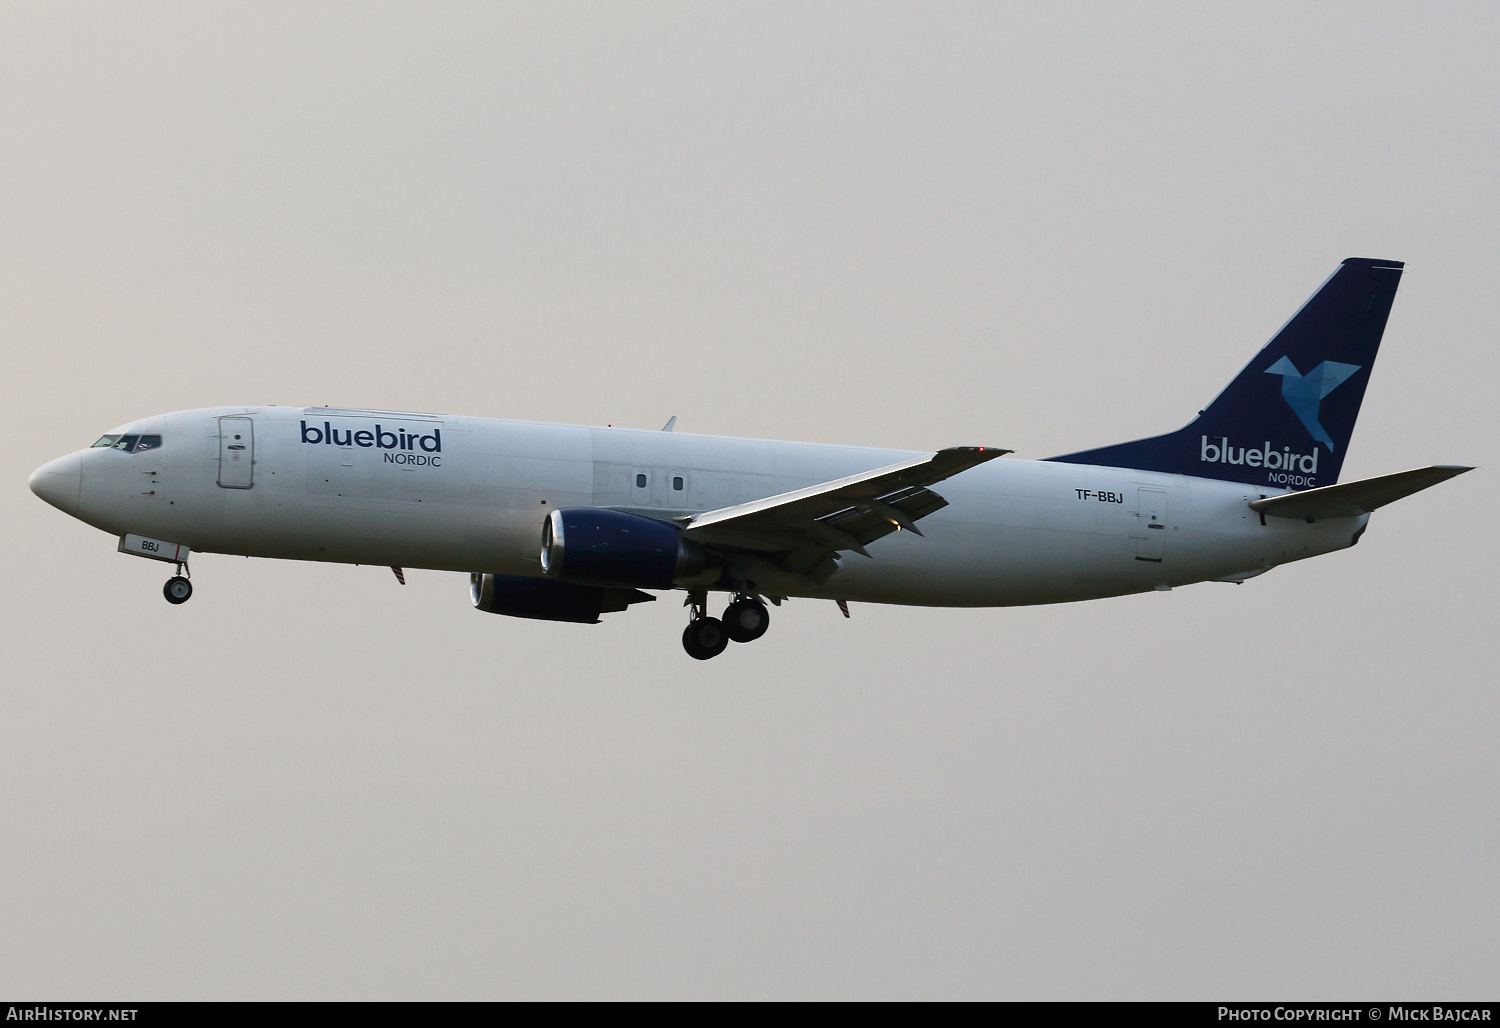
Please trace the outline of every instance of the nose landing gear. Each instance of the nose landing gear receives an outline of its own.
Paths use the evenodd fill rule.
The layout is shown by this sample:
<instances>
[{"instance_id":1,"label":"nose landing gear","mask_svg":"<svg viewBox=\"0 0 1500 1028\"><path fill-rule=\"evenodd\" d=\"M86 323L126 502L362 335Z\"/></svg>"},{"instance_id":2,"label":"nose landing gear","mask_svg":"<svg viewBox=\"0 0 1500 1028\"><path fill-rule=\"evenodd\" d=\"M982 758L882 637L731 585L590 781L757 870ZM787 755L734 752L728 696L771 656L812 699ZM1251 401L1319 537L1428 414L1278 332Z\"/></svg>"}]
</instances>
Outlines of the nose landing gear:
<instances>
[{"instance_id":1,"label":"nose landing gear","mask_svg":"<svg viewBox=\"0 0 1500 1028\"><path fill-rule=\"evenodd\" d=\"M168 602L177 605L185 602L192 596L193 588L190 580L186 575L186 564L179 564L177 573L164 584L163 595Z\"/></svg>"}]
</instances>

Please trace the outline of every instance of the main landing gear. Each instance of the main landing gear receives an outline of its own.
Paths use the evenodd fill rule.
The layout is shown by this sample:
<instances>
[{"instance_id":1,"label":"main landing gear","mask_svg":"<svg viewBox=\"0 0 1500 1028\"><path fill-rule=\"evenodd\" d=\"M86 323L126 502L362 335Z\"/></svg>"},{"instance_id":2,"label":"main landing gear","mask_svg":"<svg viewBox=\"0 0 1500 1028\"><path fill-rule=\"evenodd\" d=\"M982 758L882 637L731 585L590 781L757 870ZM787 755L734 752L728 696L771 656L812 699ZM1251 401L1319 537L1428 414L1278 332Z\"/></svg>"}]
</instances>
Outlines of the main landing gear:
<instances>
[{"instance_id":1,"label":"main landing gear","mask_svg":"<svg viewBox=\"0 0 1500 1028\"><path fill-rule=\"evenodd\" d=\"M179 564L177 574L168 580L163 587L163 595L168 602L175 605L184 603L192 596L193 588L190 580L186 575L186 564Z\"/></svg>"},{"instance_id":2,"label":"main landing gear","mask_svg":"<svg viewBox=\"0 0 1500 1028\"><path fill-rule=\"evenodd\" d=\"M692 609L691 620L683 634L683 646L689 656L699 660L707 660L724 652L729 642L750 642L764 635L769 625L769 613L764 603L754 595L739 595L727 608L722 620L707 615L707 596L705 591L690 592L687 603Z\"/></svg>"},{"instance_id":3,"label":"main landing gear","mask_svg":"<svg viewBox=\"0 0 1500 1028\"><path fill-rule=\"evenodd\" d=\"M684 648L688 655L699 660L707 660L720 654L727 648L729 637L722 622L716 618L704 616L693 618L684 631L682 639Z\"/></svg>"},{"instance_id":4,"label":"main landing gear","mask_svg":"<svg viewBox=\"0 0 1500 1028\"><path fill-rule=\"evenodd\" d=\"M764 635L769 625L769 614L767 608L758 598L751 596L743 596L733 601L726 609L723 618L726 631L732 641L743 643L754 641Z\"/></svg>"}]
</instances>

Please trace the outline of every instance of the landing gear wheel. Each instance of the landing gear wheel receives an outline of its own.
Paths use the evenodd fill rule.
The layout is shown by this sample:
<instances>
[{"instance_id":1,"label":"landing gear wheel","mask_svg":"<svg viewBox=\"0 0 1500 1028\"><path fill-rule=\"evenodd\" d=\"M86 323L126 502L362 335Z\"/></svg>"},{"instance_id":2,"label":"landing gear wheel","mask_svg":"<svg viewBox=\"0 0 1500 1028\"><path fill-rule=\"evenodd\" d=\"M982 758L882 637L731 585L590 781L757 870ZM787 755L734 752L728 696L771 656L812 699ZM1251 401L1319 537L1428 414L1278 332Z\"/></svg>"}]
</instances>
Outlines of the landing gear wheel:
<instances>
[{"instance_id":1,"label":"landing gear wheel","mask_svg":"<svg viewBox=\"0 0 1500 1028\"><path fill-rule=\"evenodd\" d=\"M718 619L710 617L701 617L693 620L684 631L682 638L684 648L690 657L700 660L708 660L720 654L727 648L729 637L722 622Z\"/></svg>"},{"instance_id":2,"label":"landing gear wheel","mask_svg":"<svg viewBox=\"0 0 1500 1028\"><path fill-rule=\"evenodd\" d=\"M753 641L765 634L769 625L769 613L764 604L753 598L741 598L731 603L726 610L723 619L726 632L731 640L741 643Z\"/></svg>"},{"instance_id":3,"label":"landing gear wheel","mask_svg":"<svg viewBox=\"0 0 1500 1028\"><path fill-rule=\"evenodd\" d=\"M168 602L174 604L180 604L185 602L191 597L193 589L191 582L185 577L179 575L173 577L166 582L163 589L163 594Z\"/></svg>"}]
</instances>

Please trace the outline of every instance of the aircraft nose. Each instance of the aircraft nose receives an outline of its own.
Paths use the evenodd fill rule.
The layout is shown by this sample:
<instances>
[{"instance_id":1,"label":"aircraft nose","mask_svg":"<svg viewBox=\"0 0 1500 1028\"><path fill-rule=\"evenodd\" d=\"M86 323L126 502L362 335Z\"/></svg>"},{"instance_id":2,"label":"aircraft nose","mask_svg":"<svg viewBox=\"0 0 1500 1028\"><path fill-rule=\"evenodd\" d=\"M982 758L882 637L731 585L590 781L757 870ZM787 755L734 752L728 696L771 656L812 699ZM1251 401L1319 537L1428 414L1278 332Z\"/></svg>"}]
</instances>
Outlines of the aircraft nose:
<instances>
[{"instance_id":1,"label":"aircraft nose","mask_svg":"<svg viewBox=\"0 0 1500 1028\"><path fill-rule=\"evenodd\" d=\"M49 462L32 473L29 482L30 489L41 499L71 515L76 516L80 505L82 470L81 455L76 452Z\"/></svg>"}]
</instances>

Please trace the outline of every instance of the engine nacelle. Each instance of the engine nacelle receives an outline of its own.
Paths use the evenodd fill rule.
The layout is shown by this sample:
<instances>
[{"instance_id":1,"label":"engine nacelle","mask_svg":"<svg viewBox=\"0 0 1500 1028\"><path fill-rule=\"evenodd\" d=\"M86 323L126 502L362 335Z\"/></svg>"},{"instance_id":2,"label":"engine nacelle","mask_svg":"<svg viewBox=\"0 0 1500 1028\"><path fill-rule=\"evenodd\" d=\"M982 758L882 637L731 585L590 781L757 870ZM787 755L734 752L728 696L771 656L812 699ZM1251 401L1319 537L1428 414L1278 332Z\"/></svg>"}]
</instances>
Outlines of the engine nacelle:
<instances>
[{"instance_id":1,"label":"engine nacelle","mask_svg":"<svg viewBox=\"0 0 1500 1028\"><path fill-rule=\"evenodd\" d=\"M581 623L598 623L601 613L621 611L633 603L651 601L657 597L637 590L581 585L547 579L475 573L471 575L471 599L474 607L486 612L524 618Z\"/></svg>"},{"instance_id":2,"label":"engine nacelle","mask_svg":"<svg viewBox=\"0 0 1500 1028\"><path fill-rule=\"evenodd\" d=\"M676 579L698 575L703 572L706 556L702 546L686 538L670 523L610 509L581 507L553 509L544 525L540 557L543 571L549 578L572 582L621 587L670 588Z\"/></svg>"}]
</instances>

